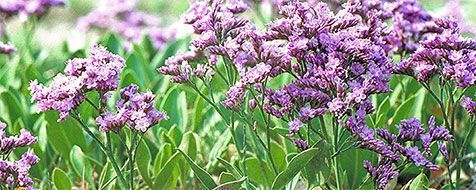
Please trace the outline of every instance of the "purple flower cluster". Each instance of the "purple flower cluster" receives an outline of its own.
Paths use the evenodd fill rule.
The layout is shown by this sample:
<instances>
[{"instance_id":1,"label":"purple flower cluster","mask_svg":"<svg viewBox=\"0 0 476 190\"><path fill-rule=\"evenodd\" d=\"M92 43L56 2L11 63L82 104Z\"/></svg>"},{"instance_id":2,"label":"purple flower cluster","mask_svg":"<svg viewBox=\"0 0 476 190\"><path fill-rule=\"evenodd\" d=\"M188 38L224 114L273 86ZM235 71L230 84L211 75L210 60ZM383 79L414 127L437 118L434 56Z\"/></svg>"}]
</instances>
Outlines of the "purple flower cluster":
<instances>
[{"instance_id":1,"label":"purple flower cluster","mask_svg":"<svg viewBox=\"0 0 476 190\"><path fill-rule=\"evenodd\" d=\"M476 79L476 41L473 39L469 39L461 37L460 31L456 20L449 18L442 19L433 19L439 29L443 31L441 34L435 34L429 35L427 39L420 42L419 46L415 53L411 56L409 60L398 64L395 67L395 73L408 75L417 78L419 82L427 83L432 78L437 75L444 77L445 80L453 82L458 88L467 88L475 85Z\"/></svg>"},{"instance_id":2,"label":"purple flower cluster","mask_svg":"<svg viewBox=\"0 0 476 190\"><path fill-rule=\"evenodd\" d=\"M32 165L38 163L39 159L36 155L34 155L33 149L29 149L28 151L23 154L19 161L9 161L0 159L0 183L5 184L10 188L15 187L21 187L27 189L31 189L33 184L33 180L29 177L28 172ZM7 137L5 129L6 125L0 122L0 156L4 156L2 157L5 158L15 149L19 147L26 147L36 142L38 140L28 132L22 129L20 136L13 136Z\"/></svg>"},{"instance_id":3,"label":"purple flower cluster","mask_svg":"<svg viewBox=\"0 0 476 190\"><path fill-rule=\"evenodd\" d=\"M120 90L120 95L121 99L116 102L117 111L113 112L107 111L100 116L96 120L99 125L100 125L99 130L101 131L108 132L110 131L117 132L122 129L125 125L129 126L133 131L139 131L143 133L147 131L151 127L159 123L161 120L168 119L168 117L165 113L157 111L154 107L154 102L155 96L149 91L145 93L137 93L138 87L134 85L132 85Z\"/></svg>"},{"instance_id":4,"label":"purple flower cluster","mask_svg":"<svg viewBox=\"0 0 476 190\"><path fill-rule=\"evenodd\" d=\"M306 3L293 2L281 7L282 18L276 20L268 25L268 30L264 32L267 43L275 42L282 47L280 54L286 61L276 67L272 64L270 78L280 73L287 73L294 76L294 81L278 90L268 89L264 92L265 104L265 110L275 116L281 118L291 117L288 120L293 120L294 111L298 113L298 120L307 121L324 114L328 111L339 118L344 116L361 105L369 105L368 97L373 94L389 92L388 82L390 74L391 61L387 57L383 46L384 40L381 36L382 23L376 18L364 23L360 16L351 13L349 8L341 10L334 14L325 3L319 3L315 6L310 6ZM292 64L292 59L298 60ZM369 111L374 109L368 106Z\"/></svg>"},{"instance_id":5,"label":"purple flower cluster","mask_svg":"<svg viewBox=\"0 0 476 190\"><path fill-rule=\"evenodd\" d=\"M248 31L250 31L252 27L249 20L237 17L237 14L244 11L249 7L241 0L227 1L226 3L219 1L200 0L193 3L182 18L186 24L191 24L198 37L192 40L190 48L190 52L185 53L181 52L174 56L167 59L164 66L158 69L159 73L172 76L172 81L178 83L189 83L194 76L200 79L212 78L215 74L214 69L220 55L232 60L237 59L241 60L240 64L245 64L246 60L253 58L239 52L237 52L241 45L247 38ZM254 70L253 74L257 77L253 80L261 79L257 75L265 71L269 68L260 66ZM252 81L245 81L241 84L251 82ZM230 105L229 107L235 107Z\"/></svg>"},{"instance_id":6,"label":"purple flower cluster","mask_svg":"<svg viewBox=\"0 0 476 190\"><path fill-rule=\"evenodd\" d=\"M163 28L159 26L160 22L158 16L143 12L136 9L137 0L107 0L104 5L99 7L91 12L87 15L79 19L77 27L84 32L93 27L104 29L117 33L128 41L124 45L127 51L132 49L132 43L137 43L141 41L144 36L148 36L156 49L160 49L164 47L166 43L172 40L175 35L175 30L171 28Z\"/></svg>"},{"instance_id":7,"label":"purple flower cluster","mask_svg":"<svg viewBox=\"0 0 476 190\"><path fill-rule=\"evenodd\" d=\"M467 111L468 115L473 116L476 112L476 102L474 101L470 98L466 96L463 96L461 102L461 106Z\"/></svg>"},{"instance_id":8,"label":"purple flower cluster","mask_svg":"<svg viewBox=\"0 0 476 190\"><path fill-rule=\"evenodd\" d=\"M11 54L16 51L16 49L12 43L10 42L9 42L6 44L2 42L0 42L0 54Z\"/></svg>"},{"instance_id":9,"label":"purple flower cluster","mask_svg":"<svg viewBox=\"0 0 476 190\"><path fill-rule=\"evenodd\" d=\"M51 7L61 6L65 4L65 0L4 0L0 1L0 17L10 17L18 14L31 15L40 15L46 12L46 10L50 8Z\"/></svg>"},{"instance_id":10,"label":"purple flower cluster","mask_svg":"<svg viewBox=\"0 0 476 190\"><path fill-rule=\"evenodd\" d=\"M414 118L407 120L402 120L397 127L399 131L398 135L394 135L384 129L376 129L377 136L374 135L374 131L365 125L365 121L364 108L359 108L356 115L349 117L344 125L353 135L357 137L357 146L378 153L380 157L377 168L373 168L370 162L366 161L364 166L369 172L375 181L379 182L379 189L383 189L389 180L397 176L399 171L392 168L392 164L401 161L403 156L418 166L423 166L434 171L439 167L428 160L431 156L430 146L436 142L444 159L449 160L446 146L443 141L453 141L453 136L442 126L435 127L435 121L434 117L429 118L428 129L425 133L423 125L420 121ZM381 170L386 172L377 172Z\"/></svg>"},{"instance_id":11,"label":"purple flower cluster","mask_svg":"<svg viewBox=\"0 0 476 190\"><path fill-rule=\"evenodd\" d=\"M85 93L92 91L97 91L103 94L109 91L117 89L119 81L119 74L125 65L125 60L121 57L108 52L103 46L95 45L89 49L89 57L85 58L76 58L68 61L64 70L66 75L62 74L61 73L54 77L53 80L49 86L45 86L42 84L38 84L37 80L32 81L29 88L32 94L32 101L38 102L38 107L41 111L50 110L56 110L60 112L60 116L59 121L64 121L69 114L69 111L82 103L85 98Z\"/></svg>"},{"instance_id":12,"label":"purple flower cluster","mask_svg":"<svg viewBox=\"0 0 476 190\"><path fill-rule=\"evenodd\" d=\"M372 19L372 17L377 17L389 23L389 26L386 26L384 30L385 36L385 48L388 53L394 53L402 55L402 54L414 52L417 48L419 41L425 39L428 33L436 32L440 31L435 28L433 23L431 22L432 18L428 12L415 0L385 0L381 1L367 0L351 0L340 6L348 8L355 14L361 15L365 19Z\"/></svg>"}]
</instances>

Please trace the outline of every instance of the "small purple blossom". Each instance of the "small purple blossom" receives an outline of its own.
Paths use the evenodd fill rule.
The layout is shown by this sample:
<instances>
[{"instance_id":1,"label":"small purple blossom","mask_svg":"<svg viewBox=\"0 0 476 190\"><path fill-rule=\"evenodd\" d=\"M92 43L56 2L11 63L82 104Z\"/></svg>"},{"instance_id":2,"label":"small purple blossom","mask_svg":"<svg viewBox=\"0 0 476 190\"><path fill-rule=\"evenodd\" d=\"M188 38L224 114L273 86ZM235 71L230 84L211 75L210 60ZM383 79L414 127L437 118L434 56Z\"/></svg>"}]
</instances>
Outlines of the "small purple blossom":
<instances>
[{"instance_id":1,"label":"small purple blossom","mask_svg":"<svg viewBox=\"0 0 476 190\"><path fill-rule=\"evenodd\" d=\"M110 131L117 132L121 129L126 125L130 127L134 131L139 131L144 133L151 127L157 124L162 120L167 120L168 116L164 113L159 111L154 108L154 102L155 96L149 91L142 93L137 93L138 87L134 85L132 85L125 88L120 91L121 99L116 102L117 112L107 111L96 119L96 121L99 125L99 131L109 132Z\"/></svg>"},{"instance_id":2,"label":"small purple blossom","mask_svg":"<svg viewBox=\"0 0 476 190\"><path fill-rule=\"evenodd\" d=\"M0 4L0 16L4 16L9 17L19 14L30 15L40 15L45 13L47 9L48 9L52 7L61 6L65 4L65 0L9 0L5 1L1 1Z\"/></svg>"},{"instance_id":3,"label":"small purple blossom","mask_svg":"<svg viewBox=\"0 0 476 190\"><path fill-rule=\"evenodd\" d=\"M6 44L2 42L0 42L0 54L11 54L16 51L16 49L12 43L10 42L6 43ZM1 30L0 32L1 34Z\"/></svg>"},{"instance_id":4,"label":"small purple blossom","mask_svg":"<svg viewBox=\"0 0 476 190\"><path fill-rule=\"evenodd\" d=\"M412 160L413 163L417 166L424 166L432 170L437 170L438 168L438 166L428 161L422 154L419 150L418 147L410 147L406 148L405 154L408 158Z\"/></svg>"},{"instance_id":5,"label":"small purple blossom","mask_svg":"<svg viewBox=\"0 0 476 190\"><path fill-rule=\"evenodd\" d=\"M461 102L461 106L465 109L468 114L468 115L473 116L476 112L476 102L475 102L470 98L466 96L463 96Z\"/></svg>"},{"instance_id":6,"label":"small purple blossom","mask_svg":"<svg viewBox=\"0 0 476 190\"><path fill-rule=\"evenodd\" d=\"M377 182L379 190L383 190L391 179L393 179L398 176L399 172L398 170L394 170L392 166L392 162L388 161L390 160L383 159L376 168L372 166L372 163L366 160L364 162L364 167L368 172L373 179Z\"/></svg>"},{"instance_id":7,"label":"small purple blossom","mask_svg":"<svg viewBox=\"0 0 476 190\"><path fill-rule=\"evenodd\" d=\"M297 133L299 130L304 124L297 118L296 118L292 121L291 121L288 123L289 127L289 131L292 133Z\"/></svg>"},{"instance_id":8,"label":"small purple blossom","mask_svg":"<svg viewBox=\"0 0 476 190\"><path fill-rule=\"evenodd\" d=\"M22 156L19 160L15 161L2 160L2 158L7 158L10 153L17 148L22 147L27 147L36 142L37 142L37 138L33 137L29 132L23 129L22 128L20 132L21 134L17 136L6 136L6 125L0 122L0 183L4 184L10 188L14 187L18 188L20 187L28 189L31 189L33 185L33 180L30 178L28 173L30 168L38 162L39 158L34 154L33 149L30 149L22 155Z\"/></svg>"},{"instance_id":9,"label":"small purple blossom","mask_svg":"<svg viewBox=\"0 0 476 190\"><path fill-rule=\"evenodd\" d=\"M397 128L399 128L399 135L398 133L399 138L406 140L416 140L419 136L421 134L425 131L422 127L423 125L420 121L415 118L411 118L413 119L404 120L403 119L399 125L397 125Z\"/></svg>"},{"instance_id":10,"label":"small purple blossom","mask_svg":"<svg viewBox=\"0 0 476 190\"><path fill-rule=\"evenodd\" d=\"M299 148L302 151L307 150L309 148L309 144L305 141L300 139L292 138L291 139L291 140L295 146Z\"/></svg>"}]
</instances>

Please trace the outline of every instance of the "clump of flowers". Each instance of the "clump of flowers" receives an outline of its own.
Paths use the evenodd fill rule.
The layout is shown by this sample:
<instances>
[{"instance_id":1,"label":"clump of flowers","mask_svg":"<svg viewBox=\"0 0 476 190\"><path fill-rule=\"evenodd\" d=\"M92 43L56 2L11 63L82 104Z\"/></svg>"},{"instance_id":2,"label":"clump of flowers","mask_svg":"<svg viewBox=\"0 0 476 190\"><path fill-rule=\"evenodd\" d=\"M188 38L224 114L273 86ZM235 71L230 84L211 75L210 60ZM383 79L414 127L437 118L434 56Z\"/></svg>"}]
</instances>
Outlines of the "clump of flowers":
<instances>
[{"instance_id":1,"label":"clump of flowers","mask_svg":"<svg viewBox=\"0 0 476 190\"><path fill-rule=\"evenodd\" d=\"M8 157L13 150L20 147L27 147L36 142L37 142L37 138L34 137L27 131L21 128L20 135L16 136L6 136L6 124L0 122L0 182L2 187L13 188L20 188L31 189L33 185L33 180L30 178L28 173L30 168L38 162L39 158L34 154L33 149L30 149L22 155L20 159L15 161L9 161Z\"/></svg>"},{"instance_id":2,"label":"clump of flowers","mask_svg":"<svg viewBox=\"0 0 476 190\"><path fill-rule=\"evenodd\" d=\"M6 43L6 44L2 42L0 42L0 54L11 54L16 51L16 49L12 43L10 42Z\"/></svg>"},{"instance_id":3,"label":"clump of flowers","mask_svg":"<svg viewBox=\"0 0 476 190\"><path fill-rule=\"evenodd\" d=\"M113 155L110 140L111 131L119 137L125 143L124 137L120 134L120 130L128 126L132 134L129 139L130 145L122 144L127 151L128 157L131 161L129 163L129 173L130 179L134 179L134 165L132 160L136 158L136 150L145 132L151 127L157 125L162 119L168 119L168 116L154 108L154 103L155 96L149 91L142 93L138 93L138 86L132 85L120 90L120 99L116 101L115 107L117 111L109 111L107 107L108 98L112 98L111 91L116 91L120 80L119 75L125 65L125 60L121 57L111 53L105 48L99 45L93 45L89 51L89 56L85 58L77 58L67 61L64 71L65 75L61 73L54 77L49 87L39 83L36 80L31 82L30 87L33 101L38 103L38 107L41 111L52 110L56 110L60 112L60 116L58 121L64 121L70 114L82 126L83 130L89 134L98 144L111 163L120 182L118 185L127 189L134 186L134 181L126 182L125 175ZM98 115L96 122L99 126L99 131L106 135L106 142L101 141L94 132L90 130L81 114L76 108L86 100L96 110ZM93 92L98 93L100 98L97 103L87 98L86 93Z\"/></svg>"},{"instance_id":4,"label":"clump of flowers","mask_svg":"<svg viewBox=\"0 0 476 190\"><path fill-rule=\"evenodd\" d=\"M438 75L443 77L447 81L451 81L459 88L467 88L475 85L476 78L475 80L476 64L476 42L472 39L462 38L455 19L448 18L443 19L435 19L435 23L444 31L440 34L431 35L428 39L421 42L417 51L411 56L409 60L398 64L396 67L395 72L399 74L403 74L411 76L415 78L420 82L425 83L429 82L432 78Z\"/></svg>"},{"instance_id":5,"label":"clump of flowers","mask_svg":"<svg viewBox=\"0 0 476 190\"><path fill-rule=\"evenodd\" d=\"M29 88L32 94L32 101L37 102L40 111L52 110L56 110L60 112L60 116L59 121L64 121L67 117L72 109L76 107L83 102L86 97L85 94L91 91L97 91L104 95L107 91L116 90L119 82L119 74L125 65L125 60L121 57L108 52L104 47L97 45L93 45L89 51L89 57L85 58L76 58L68 61L64 70L65 74L59 74L53 78L53 80L49 86L45 86L42 84L38 84L37 80L32 81Z\"/></svg>"},{"instance_id":6,"label":"clump of flowers","mask_svg":"<svg viewBox=\"0 0 476 190\"><path fill-rule=\"evenodd\" d=\"M194 3L184 16L184 20L193 27L198 37L192 40L189 52L181 52L167 60L164 66L157 69L161 73L172 76L172 82L190 85L223 117L223 111L216 104L209 82L217 75L229 88L220 104L253 128L254 134L268 154L267 157L274 168L268 137L267 146L257 131L262 124L269 130L271 123L269 117L273 116L287 123L289 131L288 138L302 151L309 149L315 140L331 141L331 134L326 131L325 119L331 119L333 132L334 160L343 150L344 145L350 142L354 146L370 150L378 154L380 158L376 167L367 161L363 164L380 189L384 188L390 179L397 177L401 168L395 168L396 164L406 165L410 163L433 170L439 168L431 160L430 146L437 143L448 165L450 161L445 141L453 141L453 134L449 127L435 126L433 116L426 131L417 119L403 120L399 126L398 136L383 129L373 130L366 125L365 118L375 111L369 96L392 91L388 85L392 72L413 75L420 72L412 67L420 61L440 67L446 64L442 60L449 57L434 59L423 58L394 65L390 57L394 54L400 54L402 59L409 53L419 54L421 50L419 42L438 49L445 45L458 47L472 47L468 41L448 44L431 42L434 38L442 38L453 25L442 20L435 21L415 0L400 0L396 1L349 1L336 8L331 8L325 3L293 1L285 2L279 7L279 18L265 25L265 29L259 30L248 20L239 17L238 12L228 9L230 1L199 1ZM285 75L291 79L284 86L268 85L276 77ZM461 69L454 68L441 74L454 81L462 79L452 75ZM463 53L458 59L470 65L472 54ZM211 91L208 97L196 86L202 84ZM262 115L264 123L260 123L253 118L255 110ZM429 66L420 69L441 72L445 69L434 69ZM336 165L335 177L337 186L340 175ZM475 70L468 67L463 74L468 75ZM339 139L347 132L351 134L347 140ZM443 54L458 49L446 48ZM225 124L234 122L224 118ZM438 50L433 56L443 55ZM434 73L426 72L425 77ZM445 118L445 126L449 123Z\"/></svg>"},{"instance_id":7,"label":"clump of flowers","mask_svg":"<svg viewBox=\"0 0 476 190\"><path fill-rule=\"evenodd\" d=\"M410 162L415 164L415 166L422 166L432 170L437 170L438 166L429 161L432 155L430 149L433 144L437 143L441 153L447 162L449 161L448 153L444 141L453 141L453 136L442 126L435 126L435 117L430 117L428 124L428 130L424 130L422 122L414 118L407 120L402 120L397 127L399 131L398 135L392 134L384 129L377 129L375 134L374 130L365 125L365 119L364 112L361 107L357 112L356 116L351 116L344 126L358 139L356 143L358 147L370 150L379 154L379 158L376 168L368 161L364 161L364 166L372 177L378 184L378 189L384 189L388 181L398 176L399 169L394 167L394 165L403 166Z\"/></svg>"},{"instance_id":8,"label":"clump of flowers","mask_svg":"<svg viewBox=\"0 0 476 190\"><path fill-rule=\"evenodd\" d=\"M159 26L160 20L158 16L143 12L136 9L137 0L106 0L103 6L100 6L85 16L80 18L78 22L78 28L84 32L93 27L104 29L120 34L127 42L124 45L127 51L132 48L132 43L138 43L146 36L148 36L156 49L161 49L168 42L174 38L176 32L171 28L163 28Z\"/></svg>"},{"instance_id":9,"label":"clump of flowers","mask_svg":"<svg viewBox=\"0 0 476 190\"><path fill-rule=\"evenodd\" d=\"M178 83L189 83L192 77L196 77L202 79L212 78L215 74L214 69L218 60L218 55L224 55L234 57L238 56L231 48L237 47L236 42L244 38L243 33L247 33L243 30L248 30L252 27L249 20L237 17L237 14L245 11L247 8L246 4L240 4L240 7L236 7L237 4L232 2L223 3L220 1L201 0L193 3L189 9L182 17L185 23L192 25L195 33L200 35L191 42L190 52L185 53L181 52L165 61L165 66L158 69L159 72L173 77L172 81Z\"/></svg>"},{"instance_id":10,"label":"clump of flowers","mask_svg":"<svg viewBox=\"0 0 476 190\"><path fill-rule=\"evenodd\" d=\"M111 131L117 132L122 129L125 125L129 126L132 131L139 131L144 133L151 127L157 124L164 119L168 119L168 117L165 113L157 111L154 107L154 102L155 96L149 91L145 93L137 93L138 86L132 85L120 90L120 95L121 99L116 102L116 107L118 111L116 112L107 111L100 116L96 120L100 126L98 130L106 132Z\"/></svg>"},{"instance_id":11,"label":"clump of flowers","mask_svg":"<svg viewBox=\"0 0 476 190\"><path fill-rule=\"evenodd\" d=\"M61 6L65 4L65 0L6 0L0 2L0 16L7 17L9 17L20 14L25 15L40 15L44 13L50 8L52 7Z\"/></svg>"}]
</instances>

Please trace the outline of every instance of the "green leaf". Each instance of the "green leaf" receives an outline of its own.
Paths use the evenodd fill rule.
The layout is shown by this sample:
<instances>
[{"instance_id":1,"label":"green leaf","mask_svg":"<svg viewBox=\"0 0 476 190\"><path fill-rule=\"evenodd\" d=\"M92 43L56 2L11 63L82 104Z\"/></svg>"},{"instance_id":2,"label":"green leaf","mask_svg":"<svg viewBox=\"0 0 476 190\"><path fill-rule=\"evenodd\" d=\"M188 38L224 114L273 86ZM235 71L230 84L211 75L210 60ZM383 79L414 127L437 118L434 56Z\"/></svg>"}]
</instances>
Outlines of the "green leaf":
<instances>
[{"instance_id":1,"label":"green leaf","mask_svg":"<svg viewBox=\"0 0 476 190\"><path fill-rule=\"evenodd\" d=\"M237 168L227 161L219 157L217 157L218 161L223 165L224 165L227 170L233 174L233 176L237 179L241 177L242 177L242 175Z\"/></svg>"},{"instance_id":2,"label":"green leaf","mask_svg":"<svg viewBox=\"0 0 476 190\"><path fill-rule=\"evenodd\" d=\"M273 190L280 189L281 189L293 179L303 168L302 166L306 164L310 161L317 155L320 153L319 149L315 148L311 148L300 153L293 158L291 160L289 163L287 168L276 177L273 183L272 188Z\"/></svg>"},{"instance_id":3,"label":"green leaf","mask_svg":"<svg viewBox=\"0 0 476 190\"><path fill-rule=\"evenodd\" d=\"M217 185L209 173L207 173L204 169L199 166L186 154L181 150L179 148L178 150L181 154L182 152L182 154L188 163L191 167L194 173L202 183L207 189L212 189L216 187Z\"/></svg>"},{"instance_id":4,"label":"green leaf","mask_svg":"<svg viewBox=\"0 0 476 190\"><path fill-rule=\"evenodd\" d=\"M374 183L372 179L368 173L367 176L365 180L366 181L363 181L361 185L360 185L358 189L361 190L375 189L374 188Z\"/></svg>"},{"instance_id":5,"label":"green leaf","mask_svg":"<svg viewBox=\"0 0 476 190\"><path fill-rule=\"evenodd\" d=\"M233 181L237 180L236 179L233 174L232 174L228 172L222 172L219 177L219 183L222 184Z\"/></svg>"},{"instance_id":6,"label":"green leaf","mask_svg":"<svg viewBox=\"0 0 476 190\"><path fill-rule=\"evenodd\" d=\"M142 178L150 188L151 187L153 186L152 180L150 176L149 170L149 166L151 162L151 154L147 145L144 141L141 141L138 147L137 148L137 154L136 161L137 167Z\"/></svg>"},{"instance_id":7,"label":"green leaf","mask_svg":"<svg viewBox=\"0 0 476 190\"><path fill-rule=\"evenodd\" d=\"M112 175L112 170L110 169L112 169L110 164L109 162L104 165L99 177L99 182L98 182L100 189L104 186L107 181L109 181Z\"/></svg>"},{"instance_id":8,"label":"green leaf","mask_svg":"<svg viewBox=\"0 0 476 190\"><path fill-rule=\"evenodd\" d=\"M157 175L159 175L158 174L168 160L172 154L172 145L169 143L164 143L160 149L160 150L155 159L154 164L154 174Z\"/></svg>"},{"instance_id":9,"label":"green leaf","mask_svg":"<svg viewBox=\"0 0 476 190\"><path fill-rule=\"evenodd\" d=\"M426 93L425 89L420 89L417 93L408 99L397 108L393 116L390 121L392 121L391 122L390 126L394 126L398 123L403 119L406 119L410 117L416 117L417 119L421 119L421 115L422 109L424 102L424 100Z\"/></svg>"},{"instance_id":10,"label":"green leaf","mask_svg":"<svg viewBox=\"0 0 476 190\"><path fill-rule=\"evenodd\" d=\"M48 138L47 142L49 142L57 152L61 154L62 157L69 159L70 151L74 145L78 146L83 150L87 150L86 140L85 139L84 134L82 130L73 119L69 118L65 121L60 123L57 120L59 114L55 111L47 111L45 114L45 118L47 122L46 130L47 138Z\"/></svg>"},{"instance_id":11,"label":"green leaf","mask_svg":"<svg viewBox=\"0 0 476 190\"><path fill-rule=\"evenodd\" d=\"M166 120L161 122L161 126L163 126L167 128L176 125L180 131L185 131L185 127L187 126L188 120L187 104L186 103L187 101L185 92L179 90L179 89L175 88L171 88L166 94L162 100L160 107L160 109L165 111L169 116L169 120Z\"/></svg>"},{"instance_id":12,"label":"green leaf","mask_svg":"<svg viewBox=\"0 0 476 190\"><path fill-rule=\"evenodd\" d=\"M220 185L213 189L216 190L230 190L239 189L239 188L243 182L248 178L244 177L238 180L225 183Z\"/></svg>"},{"instance_id":13,"label":"green leaf","mask_svg":"<svg viewBox=\"0 0 476 190\"><path fill-rule=\"evenodd\" d=\"M285 152L281 146L275 142L273 141L271 144L271 153L273 160L275 163L279 171L283 171L286 167L286 156Z\"/></svg>"},{"instance_id":14,"label":"green leaf","mask_svg":"<svg viewBox=\"0 0 476 190\"><path fill-rule=\"evenodd\" d=\"M4 103L5 104L8 111L10 121L15 121L19 118L22 118L24 112L22 108L21 104L17 97L10 91L6 91L0 94L1 98L2 97L1 99Z\"/></svg>"},{"instance_id":15,"label":"green leaf","mask_svg":"<svg viewBox=\"0 0 476 190\"><path fill-rule=\"evenodd\" d=\"M198 147L196 138L194 133L190 131L186 133L183 136L183 141L181 149L185 151L189 157L193 160L195 160L197 156L197 151Z\"/></svg>"},{"instance_id":16,"label":"green leaf","mask_svg":"<svg viewBox=\"0 0 476 190\"><path fill-rule=\"evenodd\" d=\"M321 185L325 183L329 179L331 172L331 152L332 146L325 141L320 141L313 147L318 148L319 148L320 152L318 156L316 156L307 163L302 171L302 175L307 179L308 179L311 184L316 185Z\"/></svg>"},{"instance_id":17,"label":"green leaf","mask_svg":"<svg viewBox=\"0 0 476 190\"><path fill-rule=\"evenodd\" d=\"M72 183L69 178L67 174L62 170L59 168L55 168L53 171L53 176L52 176L55 187L60 190L71 190L72 188Z\"/></svg>"},{"instance_id":18,"label":"green leaf","mask_svg":"<svg viewBox=\"0 0 476 190\"><path fill-rule=\"evenodd\" d=\"M429 188L429 181L427 177L424 173L419 174L417 177L413 179L409 189L412 190L425 190Z\"/></svg>"},{"instance_id":19,"label":"green leaf","mask_svg":"<svg viewBox=\"0 0 476 190\"><path fill-rule=\"evenodd\" d=\"M154 183L153 189L165 189L168 187L166 186L170 180L169 179L171 178L172 174L177 162L179 153L177 152L171 156L167 161L158 174L155 178Z\"/></svg>"},{"instance_id":20,"label":"green leaf","mask_svg":"<svg viewBox=\"0 0 476 190\"><path fill-rule=\"evenodd\" d=\"M245 160L245 165L247 169L247 174L250 180L259 184L262 184L271 185L272 181L275 176L270 167L264 162L259 163L261 161L254 157L250 157Z\"/></svg>"},{"instance_id":21,"label":"green leaf","mask_svg":"<svg viewBox=\"0 0 476 190\"><path fill-rule=\"evenodd\" d=\"M78 176L83 180L85 179L89 184L92 187L94 187L94 184L92 180L92 176L93 172L89 161L85 156L81 148L75 145L76 146L73 146L70 152L70 161L73 168L73 169Z\"/></svg>"}]
</instances>

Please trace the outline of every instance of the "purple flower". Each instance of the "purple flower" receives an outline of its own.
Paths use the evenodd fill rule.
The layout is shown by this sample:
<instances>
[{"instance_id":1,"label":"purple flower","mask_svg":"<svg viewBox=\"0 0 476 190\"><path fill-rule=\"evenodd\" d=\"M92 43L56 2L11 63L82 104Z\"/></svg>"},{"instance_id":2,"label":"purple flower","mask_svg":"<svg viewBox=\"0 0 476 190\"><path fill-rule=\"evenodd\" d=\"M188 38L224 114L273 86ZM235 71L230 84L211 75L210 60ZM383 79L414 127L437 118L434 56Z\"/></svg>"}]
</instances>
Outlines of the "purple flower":
<instances>
[{"instance_id":1,"label":"purple flower","mask_svg":"<svg viewBox=\"0 0 476 190\"><path fill-rule=\"evenodd\" d=\"M52 7L60 6L65 4L65 0L7 0L9 1L4 1L0 2L0 16L4 15L2 16L10 17L14 15L20 14L31 15L40 15L46 12L46 10Z\"/></svg>"},{"instance_id":2,"label":"purple flower","mask_svg":"<svg viewBox=\"0 0 476 190\"><path fill-rule=\"evenodd\" d=\"M60 117L58 121L64 121L70 113L68 112L81 104L86 97L85 93L92 91L96 91L103 93L116 89L119 82L119 74L125 65L125 60L119 56L113 54L109 52L103 47L98 45L93 45L89 51L90 56L86 58L76 58L71 60L66 63L66 67L64 71L67 75L61 74L61 73L54 77L50 85L45 87L43 84L38 84L37 80L31 81L29 89L32 95L32 101L38 103L38 107L40 111L52 110L56 110L60 112Z\"/></svg>"},{"instance_id":3,"label":"purple flower","mask_svg":"<svg viewBox=\"0 0 476 190\"><path fill-rule=\"evenodd\" d=\"M8 159L8 155L18 147L25 147L29 146L38 140L30 134L30 133L23 129L22 128L20 132L21 134L17 136L11 136L7 137L5 131L6 125L0 122L0 183L5 184L9 188L15 187L17 188L22 187L30 190L33 185L33 180L29 177L28 173L31 166L39 162L39 158L34 154L33 149L30 149L22 155L22 156L19 160L15 161L1 160L4 159Z\"/></svg>"},{"instance_id":4,"label":"purple flower","mask_svg":"<svg viewBox=\"0 0 476 190\"><path fill-rule=\"evenodd\" d=\"M468 114L468 115L473 116L476 112L476 102L474 102L471 98L464 96L463 95L461 102L461 106L465 109Z\"/></svg>"},{"instance_id":5,"label":"purple flower","mask_svg":"<svg viewBox=\"0 0 476 190\"><path fill-rule=\"evenodd\" d=\"M292 121L291 121L288 123L289 127L289 131L292 133L297 133L299 130L303 125L303 123L297 118L296 118Z\"/></svg>"},{"instance_id":6,"label":"purple flower","mask_svg":"<svg viewBox=\"0 0 476 190\"><path fill-rule=\"evenodd\" d=\"M159 123L161 120L168 119L168 117L165 113L157 111L154 107L154 101L155 97L150 91L143 93L137 93L138 86L132 85L125 88L120 91L121 99L116 102L117 112L108 111L104 113L95 120L100 126L99 131L109 132L110 131L117 132L123 127L127 125L134 131L139 131L144 133L151 127Z\"/></svg>"},{"instance_id":7,"label":"purple flower","mask_svg":"<svg viewBox=\"0 0 476 190\"><path fill-rule=\"evenodd\" d=\"M398 161L400 160L400 156L395 153L390 146L389 146L384 142L378 139L374 136L374 131L368 127L364 126L365 127L362 127L360 132L359 139L357 142L357 146L366 149L371 150L385 157L393 160Z\"/></svg>"},{"instance_id":8,"label":"purple flower","mask_svg":"<svg viewBox=\"0 0 476 190\"><path fill-rule=\"evenodd\" d=\"M65 72L66 74L80 78L84 86L87 90L106 91L114 90L118 88L117 87L119 80L119 74L125 66L125 60L121 57L117 55L111 53L107 51L104 47L97 45L93 45L89 51L90 56L86 58L77 58L70 60L66 63Z\"/></svg>"},{"instance_id":9,"label":"purple flower","mask_svg":"<svg viewBox=\"0 0 476 190\"><path fill-rule=\"evenodd\" d=\"M415 140L420 137L418 136L421 134L425 131L422 127L423 125L420 121L415 118L411 118L413 119L403 120L401 121L400 125L397 125L397 128L399 128L399 135L398 133L399 138L406 140Z\"/></svg>"},{"instance_id":10,"label":"purple flower","mask_svg":"<svg viewBox=\"0 0 476 190\"><path fill-rule=\"evenodd\" d=\"M133 0L106 0L98 7L87 15L78 19L77 27L80 31L85 32L91 28L98 28L103 29L117 33L127 40L123 45L127 51L132 50L132 43L140 43L142 39L146 36L151 40L153 46L158 50L162 48L175 37L175 30L171 28L163 28L159 27L160 19L158 16L137 10L136 7L137 1Z\"/></svg>"},{"instance_id":11,"label":"purple flower","mask_svg":"<svg viewBox=\"0 0 476 190\"><path fill-rule=\"evenodd\" d=\"M433 170L437 170L438 168L438 166L437 166L426 159L419 150L418 147L409 147L407 148L406 149L405 154L408 158L412 160L413 163L417 166L424 166L429 169Z\"/></svg>"},{"instance_id":12,"label":"purple flower","mask_svg":"<svg viewBox=\"0 0 476 190\"><path fill-rule=\"evenodd\" d=\"M364 162L364 167L370 175L374 181L376 181L378 185L378 189L381 190L385 189L385 188L389 181L393 179L398 176L399 172L398 170L394 170L392 166L392 162L388 160L384 159L383 159L376 168L372 166L372 163L366 160Z\"/></svg>"},{"instance_id":13,"label":"purple flower","mask_svg":"<svg viewBox=\"0 0 476 190\"><path fill-rule=\"evenodd\" d=\"M309 144L305 141L300 139L292 138L291 139L291 140L295 146L299 148L302 151L307 150L309 148Z\"/></svg>"},{"instance_id":14,"label":"purple flower","mask_svg":"<svg viewBox=\"0 0 476 190\"><path fill-rule=\"evenodd\" d=\"M220 103L226 108L229 109L238 109L240 105L244 102L246 96L245 95L245 84L239 82L232 86L226 94L226 99Z\"/></svg>"},{"instance_id":15,"label":"purple flower","mask_svg":"<svg viewBox=\"0 0 476 190\"><path fill-rule=\"evenodd\" d=\"M6 44L2 42L0 42L0 54L11 54L16 51L16 49L12 43L10 42L9 42ZM0 32L1 34L1 30Z\"/></svg>"}]
</instances>

